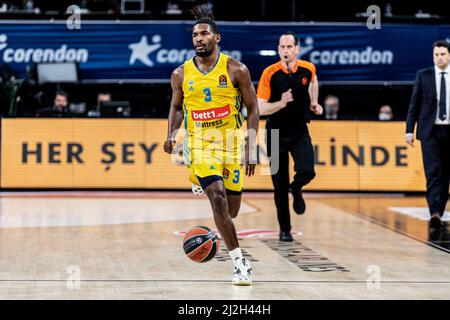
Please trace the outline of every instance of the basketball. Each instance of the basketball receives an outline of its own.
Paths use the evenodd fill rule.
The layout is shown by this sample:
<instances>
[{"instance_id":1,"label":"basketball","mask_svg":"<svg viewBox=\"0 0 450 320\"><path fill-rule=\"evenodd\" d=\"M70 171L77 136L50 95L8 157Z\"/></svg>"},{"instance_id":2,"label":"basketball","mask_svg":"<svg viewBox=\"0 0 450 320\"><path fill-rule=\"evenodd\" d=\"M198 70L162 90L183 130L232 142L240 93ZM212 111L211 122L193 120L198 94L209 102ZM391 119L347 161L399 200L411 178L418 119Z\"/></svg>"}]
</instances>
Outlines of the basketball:
<instances>
[{"instance_id":1,"label":"basketball","mask_svg":"<svg viewBox=\"0 0 450 320\"><path fill-rule=\"evenodd\" d=\"M188 258L195 262L201 263L206 262L210 260L215 256L219 249L219 240L217 235L211 230L207 227L203 226L194 226L185 234L183 242L183 247L184 251Z\"/></svg>"}]
</instances>

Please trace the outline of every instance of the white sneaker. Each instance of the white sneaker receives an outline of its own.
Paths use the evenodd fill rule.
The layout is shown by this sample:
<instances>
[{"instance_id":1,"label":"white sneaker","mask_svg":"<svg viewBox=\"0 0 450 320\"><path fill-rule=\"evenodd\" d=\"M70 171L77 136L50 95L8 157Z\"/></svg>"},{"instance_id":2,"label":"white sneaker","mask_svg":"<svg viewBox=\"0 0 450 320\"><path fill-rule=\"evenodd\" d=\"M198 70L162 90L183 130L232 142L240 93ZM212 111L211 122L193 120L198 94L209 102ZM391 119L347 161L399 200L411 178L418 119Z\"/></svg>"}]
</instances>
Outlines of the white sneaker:
<instances>
[{"instance_id":1,"label":"white sneaker","mask_svg":"<svg viewBox=\"0 0 450 320\"><path fill-rule=\"evenodd\" d=\"M232 282L233 285L244 286L248 286L252 285L252 278L251 276L252 268L249 261L244 258L240 259L236 259L238 260L235 262L234 272Z\"/></svg>"}]
</instances>

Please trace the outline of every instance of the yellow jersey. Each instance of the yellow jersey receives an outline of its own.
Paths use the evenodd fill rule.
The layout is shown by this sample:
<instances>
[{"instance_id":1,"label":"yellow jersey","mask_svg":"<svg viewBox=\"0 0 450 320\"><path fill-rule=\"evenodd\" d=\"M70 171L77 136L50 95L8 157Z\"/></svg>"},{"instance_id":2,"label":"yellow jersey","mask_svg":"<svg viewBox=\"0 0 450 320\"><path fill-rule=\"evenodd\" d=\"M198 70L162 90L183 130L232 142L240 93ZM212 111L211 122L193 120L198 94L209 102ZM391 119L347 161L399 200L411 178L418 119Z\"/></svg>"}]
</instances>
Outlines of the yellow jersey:
<instances>
[{"instance_id":1,"label":"yellow jersey","mask_svg":"<svg viewBox=\"0 0 450 320\"><path fill-rule=\"evenodd\" d=\"M208 161L212 161L211 157L222 163L240 161L241 154L240 150L243 144L243 137L240 129L243 123L243 117L240 111L241 105L241 98L239 90L233 84L227 70L228 56L220 52L216 64L210 72L206 73L201 72L194 63L194 57L184 63L184 78L182 86L183 96L184 127L187 132L187 136L185 140L184 150L192 162L192 154L201 151ZM228 161L222 159L226 154Z\"/></svg>"}]
</instances>

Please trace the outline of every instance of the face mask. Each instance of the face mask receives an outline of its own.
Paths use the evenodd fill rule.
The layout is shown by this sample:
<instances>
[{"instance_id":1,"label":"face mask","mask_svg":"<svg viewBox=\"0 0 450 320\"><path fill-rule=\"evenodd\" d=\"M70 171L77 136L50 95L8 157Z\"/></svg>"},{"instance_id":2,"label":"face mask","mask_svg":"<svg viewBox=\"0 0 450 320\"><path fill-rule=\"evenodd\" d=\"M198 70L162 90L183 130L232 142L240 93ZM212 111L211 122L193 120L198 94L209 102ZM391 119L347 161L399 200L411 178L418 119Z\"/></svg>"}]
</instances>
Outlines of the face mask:
<instances>
[{"instance_id":1,"label":"face mask","mask_svg":"<svg viewBox=\"0 0 450 320\"><path fill-rule=\"evenodd\" d=\"M337 114L338 110L338 108L334 106L329 105L325 105L325 110L327 115L328 114L332 115Z\"/></svg>"},{"instance_id":2,"label":"face mask","mask_svg":"<svg viewBox=\"0 0 450 320\"><path fill-rule=\"evenodd\" d=\"M391 120L391 117L389 113L386 113L382 112L384 113L379 113L379 120L382 121L387 121Z\"/></svg>"}]
</instances>

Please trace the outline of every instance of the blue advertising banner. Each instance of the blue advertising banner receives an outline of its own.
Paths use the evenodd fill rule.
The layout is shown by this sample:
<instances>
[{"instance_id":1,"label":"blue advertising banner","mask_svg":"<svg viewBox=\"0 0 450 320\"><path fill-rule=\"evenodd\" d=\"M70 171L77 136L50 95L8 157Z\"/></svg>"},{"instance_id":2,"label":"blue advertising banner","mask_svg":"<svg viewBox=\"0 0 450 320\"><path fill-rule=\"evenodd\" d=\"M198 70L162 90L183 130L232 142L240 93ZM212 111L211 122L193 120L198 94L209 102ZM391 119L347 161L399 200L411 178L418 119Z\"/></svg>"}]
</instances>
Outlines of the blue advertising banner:
<instances>
[{"instance_id":1,"label":"blue advertising banner","mask_svg":"<svg viewBox=\"0 0 450 320\"><path fill-rule=\"evenodd\" d=\"M172 70L194 55L190 30L192 21L120 21L81 21L81 29L69 29L64 21L47 22L31 21L1 21L0 26L0 65L8 65L21 76L25 76L27 67L41 62L78 62L81 80L85 82L165 82L169 81ZM254 81L258 80L264 68L278 60L277 45L279 35L286 31L294 31L300 39L301 50L299 58L310 61L316 65L320 82L412 82L418 69L432 65L432 43L438 39L450 39L450 26L428 25L381 25L381 29L369 30L365 24L349 24L251 23L219 22L222 38L220 45L222 51L245 63L248 67Z\"/></svg>"}]
</instances>

